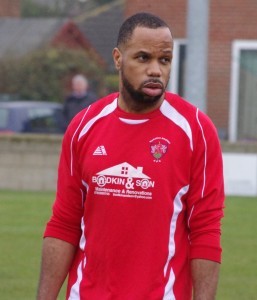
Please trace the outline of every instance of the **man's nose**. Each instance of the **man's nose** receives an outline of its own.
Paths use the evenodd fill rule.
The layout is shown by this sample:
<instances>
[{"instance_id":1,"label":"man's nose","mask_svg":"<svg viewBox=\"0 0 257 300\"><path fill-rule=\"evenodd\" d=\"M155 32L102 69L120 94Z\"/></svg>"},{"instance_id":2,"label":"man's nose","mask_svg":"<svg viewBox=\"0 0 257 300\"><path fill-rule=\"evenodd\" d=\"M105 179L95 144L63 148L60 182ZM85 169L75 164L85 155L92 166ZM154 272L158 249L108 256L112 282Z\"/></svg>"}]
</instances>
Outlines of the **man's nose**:
<instances>
[{"instance_id":1,"label":"man's nose","mask_svg":"<svg viewBox=\"0 0 257 300\"><path fill-rule=\"evenodd\" d=\"M147 75L153 77L160 77L161 75L161 68L159 62L155 61L153 61L149 63L147 71Z\"/></svg>"}]
</instances>

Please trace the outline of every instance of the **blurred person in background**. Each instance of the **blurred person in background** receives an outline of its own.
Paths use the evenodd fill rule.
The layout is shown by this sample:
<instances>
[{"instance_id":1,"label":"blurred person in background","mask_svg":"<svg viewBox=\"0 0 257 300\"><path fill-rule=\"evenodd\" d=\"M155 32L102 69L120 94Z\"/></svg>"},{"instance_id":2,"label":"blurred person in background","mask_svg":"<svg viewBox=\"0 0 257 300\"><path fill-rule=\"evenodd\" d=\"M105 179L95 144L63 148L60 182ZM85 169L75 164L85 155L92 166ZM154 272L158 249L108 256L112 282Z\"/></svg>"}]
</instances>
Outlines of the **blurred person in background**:
<instances>
[{"instance_id":1,"label":"blurred person in background","mask_svg":"<svg viewBox=\"0 0 257 300\"><path fill-rule=\"evenodd\" d=\"M77 113L97 100L97 96L92 92L89 89L89 84L87 79L84 75L78 74L79 75L75 75L72 79L72 93L65 99L64 104L64 115L66 126L67 127L70 122Z\"/></svg>"},{"instance_id":2,"label":"blurred person in background","mask_svg":"<svg viewBox=\"0 0 257 300\"><path fill-rule=\"evenodd\" d=\"M168 25L158 17L147 13L139 13L128 18L121 27L113 54L115 66L119 73L119 91L104 97L79 113L71 122L64 136L59 167L57 192L52 216L47 225L44 235L41 270L37 300L55 300L68 273L67 300L192 300L196 300L215 300L221 256L220 237L221 233L220 222L223 215L224 189L221 150L216 130L210 119L197 108L177 95L167 92L173 54L173 38Z\"/></svg>"}]
</instances>

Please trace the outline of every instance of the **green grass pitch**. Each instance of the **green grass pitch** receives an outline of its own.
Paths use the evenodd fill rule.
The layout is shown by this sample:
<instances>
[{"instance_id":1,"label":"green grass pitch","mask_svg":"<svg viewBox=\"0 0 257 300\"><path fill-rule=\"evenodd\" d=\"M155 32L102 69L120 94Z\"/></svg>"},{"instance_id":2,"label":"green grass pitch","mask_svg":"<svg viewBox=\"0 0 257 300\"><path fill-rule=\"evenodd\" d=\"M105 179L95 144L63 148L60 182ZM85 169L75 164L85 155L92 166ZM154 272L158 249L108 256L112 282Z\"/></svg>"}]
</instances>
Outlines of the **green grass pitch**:
<instances>
[{"instance_id":1,"label":"green grass pitch","mask_svg":"<svg viewBox=\"0 0 257 300\"><path fill-rule=\"evenodd\" d=\"M50 215L52 202L54 198L54 193L50 192L20 192L0 190L0 289L1 299L6 300L12 300L14 299L25 300L35 299L38 280L40 262L42 239L42 234L46 223ZM257 269L257 197L227 197L226 201L225 216L222 222L222 229L223 261L222 261L217 300L252 300L256 299ZM64 299L64 288L58 299Z\"/></svg>"}]
</instances>

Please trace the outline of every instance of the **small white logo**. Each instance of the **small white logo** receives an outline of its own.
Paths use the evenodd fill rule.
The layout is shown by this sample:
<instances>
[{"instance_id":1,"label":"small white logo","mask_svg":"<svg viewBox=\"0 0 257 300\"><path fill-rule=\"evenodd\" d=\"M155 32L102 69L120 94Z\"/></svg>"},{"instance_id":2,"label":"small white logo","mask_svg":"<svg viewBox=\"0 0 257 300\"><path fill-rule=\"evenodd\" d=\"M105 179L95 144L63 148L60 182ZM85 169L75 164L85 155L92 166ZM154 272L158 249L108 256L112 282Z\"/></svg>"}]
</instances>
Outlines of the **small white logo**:
<instances>
[{"instance_id":1,"label":"small white logo","mask_svg":"<svg viewBox=\"0 0 257 300\"><path fill-rule=\"evenodd\" d=\"M97 155L102 156L103 155L107 155L107 153L105 148L102 144L101 146L98 146L94 152L93 155Z\"/></svg>"}]
</instances>

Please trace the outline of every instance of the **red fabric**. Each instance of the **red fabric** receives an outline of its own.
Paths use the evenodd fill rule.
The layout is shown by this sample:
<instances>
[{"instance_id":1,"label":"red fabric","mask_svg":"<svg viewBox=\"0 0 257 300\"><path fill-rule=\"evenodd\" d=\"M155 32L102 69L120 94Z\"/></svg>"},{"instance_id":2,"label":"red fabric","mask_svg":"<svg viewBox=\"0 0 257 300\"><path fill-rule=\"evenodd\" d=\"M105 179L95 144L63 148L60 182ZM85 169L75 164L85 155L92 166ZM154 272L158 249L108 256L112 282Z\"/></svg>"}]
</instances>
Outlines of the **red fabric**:
<instances>
[{"instance_id":1,"label":"red fabric","mask_svg":"<svg viewBox=\"0 0 257 300\"><path fill-rule=\"evenodd\" d=\"M81 299L99 300L112 299L130 300L135 299L191 299L190 259L201 258L221 262L220 221L223 215L223 203L224 199L222 161L220 147L215 128L207 116L200 112L193 106L176 95L167 93L161 108L151 113L139 116L122 112L117 106L117 94L113 94L98 101L77 115L70 125L64 137L59 169L57 196L53 209L53 215L46 228L45 235L62 239L75 245L81 245L70 272L68 294L79 293ZM78 275L83 277L78 281Z\"/></svg>"}]
</instances>

